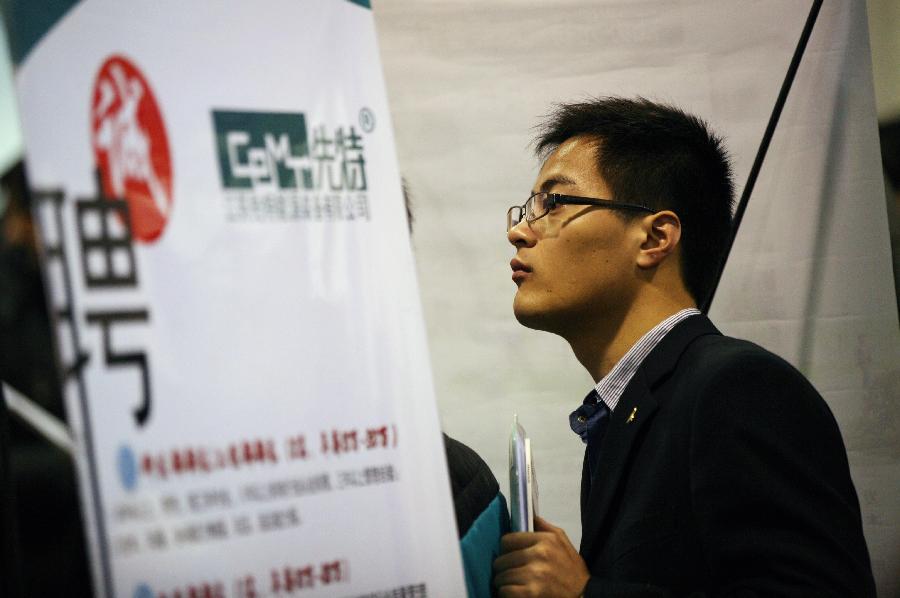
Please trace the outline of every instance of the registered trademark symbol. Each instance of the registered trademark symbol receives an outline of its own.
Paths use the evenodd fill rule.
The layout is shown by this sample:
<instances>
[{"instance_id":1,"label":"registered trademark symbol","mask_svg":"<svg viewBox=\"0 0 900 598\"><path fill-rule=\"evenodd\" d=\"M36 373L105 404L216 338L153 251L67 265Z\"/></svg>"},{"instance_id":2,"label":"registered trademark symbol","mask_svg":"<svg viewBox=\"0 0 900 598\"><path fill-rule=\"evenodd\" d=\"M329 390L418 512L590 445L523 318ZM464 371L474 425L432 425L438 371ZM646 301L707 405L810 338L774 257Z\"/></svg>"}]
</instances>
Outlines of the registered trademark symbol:
<instances>
[{"instance_id":1,"label":"registered trademark symbol","mask_svg":"<svg viewBox=\"0 0 900 598\"><path fill-rule=\"evenodd\" d=\"M373 131L375 127L375 116L371 109L364 107L359 111L359 123L364 132L369 133Z\"/></svg>"}]
</instances>

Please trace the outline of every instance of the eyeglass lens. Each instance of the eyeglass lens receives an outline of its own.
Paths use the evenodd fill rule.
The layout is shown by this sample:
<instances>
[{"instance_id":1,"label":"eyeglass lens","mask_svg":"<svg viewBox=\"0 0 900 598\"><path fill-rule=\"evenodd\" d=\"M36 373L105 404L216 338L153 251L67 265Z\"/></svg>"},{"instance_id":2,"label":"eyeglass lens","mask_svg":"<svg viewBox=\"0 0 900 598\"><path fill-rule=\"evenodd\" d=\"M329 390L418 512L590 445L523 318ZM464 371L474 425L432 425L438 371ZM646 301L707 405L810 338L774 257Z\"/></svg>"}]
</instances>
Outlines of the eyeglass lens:
<instances>
[{"instance_id":1,"label":"eyeglass lens","mask_svg":"<svg viewBox=\"0 0 900 598\"><path fill-rule=\"evenodd\" d=\"M508 210L507 215L507 231L509 231L520 223L522 219L524 211L522 207L518 206L513 206Z\"/></svg>"},{"instance_id":2,"label":"eyeglass lens","mask_svg":"<svg viewBox=\"0 0 900 598\"><path fill-rule=\"evenodd\" d=\"M507 213L507 230L511 229L519 224L523 218L531 222L543 216L547 209L546 207L547 193L538 193L529 197L524 206L514 206L509 209Z\"/></svg>"},{"instance_id":3,"label":"eyeglass lens","mask_svg":"<svg viewBox=\"0 0 900 598\"><path fill-rule=\"evenodd\" d=\"M528 207L526 217L529 221L533 221L543 216L547 212L546 207L548 194L542 192L534 195L529 198Z\"/></svg>"}]
</instances>

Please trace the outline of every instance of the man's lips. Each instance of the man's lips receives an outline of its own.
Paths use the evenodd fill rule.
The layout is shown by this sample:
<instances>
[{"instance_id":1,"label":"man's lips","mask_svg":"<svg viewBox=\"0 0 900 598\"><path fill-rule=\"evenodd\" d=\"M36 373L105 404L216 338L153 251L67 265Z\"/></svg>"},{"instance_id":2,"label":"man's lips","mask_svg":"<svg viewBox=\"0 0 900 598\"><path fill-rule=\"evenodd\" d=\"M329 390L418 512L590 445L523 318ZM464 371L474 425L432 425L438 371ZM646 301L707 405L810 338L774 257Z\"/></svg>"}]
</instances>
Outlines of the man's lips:
<instances>
[{"instance_id":1,"label":"man's lips","mask_svg":"<svg viewBox=\"0 0 900 598\"><path fill-rule=\"evenodd\" d=\"M511 259L510 265L513 271L512 276L512 280L518 283L519 282L524 279L532 272L532 268L521 261L517 258Z\"/></svg>"}]
</instances>

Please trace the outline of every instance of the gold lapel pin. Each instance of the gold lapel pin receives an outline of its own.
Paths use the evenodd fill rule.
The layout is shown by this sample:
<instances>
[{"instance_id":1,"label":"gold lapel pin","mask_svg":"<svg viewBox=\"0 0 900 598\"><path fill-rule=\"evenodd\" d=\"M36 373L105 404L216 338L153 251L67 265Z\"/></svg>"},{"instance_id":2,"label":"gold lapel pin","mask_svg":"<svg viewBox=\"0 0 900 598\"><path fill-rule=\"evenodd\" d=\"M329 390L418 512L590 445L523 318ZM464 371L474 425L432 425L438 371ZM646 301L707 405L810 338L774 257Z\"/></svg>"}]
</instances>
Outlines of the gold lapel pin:
<instances>
[{"instance_id":1,"label":"gold lapel pin","mask_svg":"<svg viewBox=\"0 0 900 598\"><path fill-rule=\"evenodd\" d=\"M629 424L633 422L635 418L637 411L637 407L634 407L632 411L625 422Z\"/></svg>"}]
</instances>

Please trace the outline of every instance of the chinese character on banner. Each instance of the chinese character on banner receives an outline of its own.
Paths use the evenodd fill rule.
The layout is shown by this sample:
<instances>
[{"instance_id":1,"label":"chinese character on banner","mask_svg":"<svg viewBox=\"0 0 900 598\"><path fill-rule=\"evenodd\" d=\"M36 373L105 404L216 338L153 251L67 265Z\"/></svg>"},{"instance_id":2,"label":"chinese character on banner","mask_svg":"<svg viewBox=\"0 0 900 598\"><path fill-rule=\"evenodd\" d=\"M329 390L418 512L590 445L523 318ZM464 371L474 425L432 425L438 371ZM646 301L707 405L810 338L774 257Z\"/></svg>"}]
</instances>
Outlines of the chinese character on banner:
<instances>
[{"instance_id":1,"label":"chinese character on banner","mask_svg":"<svg viewBox=\"0 0 900 598\"><path fill-rule=\"evenodd\" d=\"M38 204L49 204L50 216L41 219L47 238L56 240L45 244L45 256L49 266L59 266L62 275L61 304L54 307L58 324L62 329L60 337L65 380L76 377L81 400L85 400L87 391L81 371L90 356L81 346L70 265L80 264L82 277L87 291L85 301L90 302L92 291L116 289L137 289L138 275L134 252L129 205L124 199L104 197L99 172L96 177L98 190L97 197L79 198L74 204L80 259L71 261L62 224L66 204L64 191L32 191L33 196ZM146 324L149 320L149 312L144 307L129 307L120 308L86 309L82 312L88 325L99 327L102 339L103 365L114 368L137 368L140 381L140 399L133 413L136 425L143 428L151 413L152 398L148 357L142 349L121 349L114 347L112 331L116 326Z\"/></svg>"},{"instance_id":2,"label":"chinese character on banner","mask_svg":"<svg viewBox=\"0 0 900 598\"><path fill-rule=\"evenodd\" d=\"M336 189L334 182L332 169L335 158L333 147L335 142L333 138L329 138L325 127L321 126L314 129L313 133L312 154L312 158L317 166L314 178L314 185L315 189L321 189L326 181L332 190Z\"/></svg>"},{"instance_id":3,"label":"chinese character on banner","mask_svg":"<svg viewBox=\"0 0 900 598\"><path fill-rule=\"evenodd\" d=\"M72 288L71 274L68 268L69 256L63 226L63 206L65 194L61 189L53 190L32 190L31 195L38 207L38 211L44 215L41 221L44 241L44 255L47 270L57 269L61 272L60 301L54 300L52 307L59 330L57 337L60 345L59 350L63 369L62 373L63 383L76 378L80 394L83 390L82 377L82 369L89 359L89 355L81 346L75 319L76 309Z\"/></svg>"},{"instance_id":4,"label":"chinese character on banner","mask_svg":"<svg viewBox=\"0 0 900 598\"><path fill-rule=\"evenodd\" d=\"M325 126L320 126L313 130L312 157L317 166L314 181L315 189L322 189L326 182L330 191L367 191L367 183L363 151L362 138L352 125L345 131L344 127L338 127L333 137L329 137Z\"/></svg>"},{"instance_id":5,"label":"chinese character on banner","mask_svg":"<svg viewBox=\"0 0 900 598\"><path fill-rule=\"evenodd\" d=\"M362 139L356 132L354 127L350 125L349 130L346 134L343 128L339 128L335 136L335 144L336 154L340 161L340 185L338 189L354 191L365 191L367 187L365 168L365 161L363 155Z\"/></svg>"}]
</instances>

